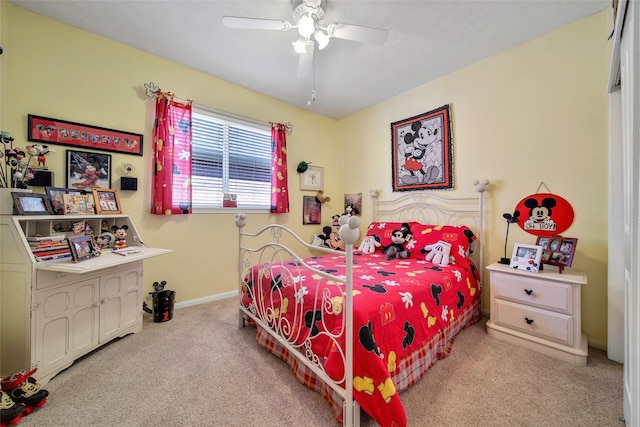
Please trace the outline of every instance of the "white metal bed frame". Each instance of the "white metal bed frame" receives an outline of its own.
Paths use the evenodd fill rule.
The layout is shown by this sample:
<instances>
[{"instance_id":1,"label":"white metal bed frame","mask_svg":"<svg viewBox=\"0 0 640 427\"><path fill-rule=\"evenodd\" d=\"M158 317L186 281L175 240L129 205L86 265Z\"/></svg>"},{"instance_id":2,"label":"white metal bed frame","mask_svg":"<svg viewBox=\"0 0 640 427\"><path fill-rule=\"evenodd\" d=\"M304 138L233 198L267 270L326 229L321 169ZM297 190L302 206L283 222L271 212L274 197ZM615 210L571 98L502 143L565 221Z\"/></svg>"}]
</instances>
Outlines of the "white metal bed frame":
<instances>
[{"instance_id":1,"label":"white metal bed frame","mask_svg":"<svg viewBox=\"0 0 640 427\"><path fill-rule=\"evenodd\" d=\"M353 340L348 338L353 336L353 248L359 237L360 217L340 217L340 236L346 245L345 251L338 251L309 244L287 227L277 224L271 224L254 233L244 232L248 217L241 213L236 215L235 224L239 230L238 268L240 281L239 298L239 328L243 327L249 318L275 339L343 399L343 426L360 426L360 407L353 397L353 364L345 361L353 361ZM259 275L268 275L283 287L294 287L296 299L301 288L299 279L302 271L308 270L316 275L347 286L342 311L344 318L342 330L334 335L324 332L320 335L328 338L337 344L342 332L346 334L344 353L339 347L344 365L344 377L335 381L325 372L322 361L311 350L313 336L300 337L300 331L305 328L296 327L304 323L303 305L265 307L257 297L249 307L245 307L242 302L244 288L250 285L248 276L253 265L262 265ZM433 193L409 193L390 201L377 201L379 191L371 190L373 209L373 221L416 221L426 224L468 225L475 233L479 241L477 253L472 255L481 275L483 266L483 250L481 242L484 236L483 195L490 181L474 181L477 197L452 198ZM294 251L280 242L289 239L310 251L318 251L345 256L346 277L333 276L306 263ZM331 314L338 314L328 295L322 295L321 309ZM278 315L282 309L296 313L293 325ZM263 242L259 247L251 248L243 242L250 239ZM279 276L270 273L274 266L278 266ZM253 292L259 292L254 286Z\"/></svg>"}]
</instances>

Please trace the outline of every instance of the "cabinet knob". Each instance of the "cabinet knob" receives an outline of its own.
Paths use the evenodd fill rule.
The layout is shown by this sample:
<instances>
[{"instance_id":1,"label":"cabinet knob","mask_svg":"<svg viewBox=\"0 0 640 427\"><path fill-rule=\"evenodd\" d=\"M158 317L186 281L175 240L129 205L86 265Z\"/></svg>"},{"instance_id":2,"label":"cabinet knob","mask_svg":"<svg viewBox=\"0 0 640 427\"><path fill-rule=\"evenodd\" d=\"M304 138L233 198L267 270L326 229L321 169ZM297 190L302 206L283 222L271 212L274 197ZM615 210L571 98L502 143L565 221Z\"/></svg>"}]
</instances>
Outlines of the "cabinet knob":
<instances>
[{"instance_id":1,"label":"cabinet knob","mask_svg":"<svg viewBox=\"0 0 640 427\"><path fill-rule=\"evenodd\" d=\"M527 324L531 325L534 321L533 319L529 319L528 317L525 317L525 320Z\"/></svg>"},{"instance_id":2,"label":"cabinet knob","mask_svg":"<svg viewBox=\"0 0 640 427\"><path fill-rule=\"evenodd\" d=\"M93 305L94 307L98 307L100 304L100 302L98 301L94 302Z\"/></svg>"},{"instance_id":3,"label":"cabinet knob","mask_svg":"<svg viewBox=\"0 0 640 427\"><path fill-rule=\"evenodd\" d=\"M533 291L534 290L526 289L525 287L524 292L528 295L532 295Z\"/></svg>"},{"instance_id":4,"label":"cabinet knob","mask_svg":"<svg viewBox=\"0 0 640 427\"><path fill-rule=\"evenodd\" d=\"M106 298L104 300L103 298L100 302L103 304L106 304L108 301L108 299Z\"/></svg>"}]
</instances>

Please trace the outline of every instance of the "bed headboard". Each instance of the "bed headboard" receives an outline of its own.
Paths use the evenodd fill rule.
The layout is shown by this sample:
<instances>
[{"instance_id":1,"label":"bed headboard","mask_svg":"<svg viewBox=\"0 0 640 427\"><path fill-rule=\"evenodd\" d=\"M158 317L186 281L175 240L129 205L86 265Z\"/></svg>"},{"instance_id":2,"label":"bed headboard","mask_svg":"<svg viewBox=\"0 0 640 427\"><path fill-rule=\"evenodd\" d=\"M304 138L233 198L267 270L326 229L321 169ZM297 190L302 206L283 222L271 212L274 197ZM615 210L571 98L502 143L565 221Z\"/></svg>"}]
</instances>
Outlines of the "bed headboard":
<instances>
[{"instance_id":1,"label":"bed headboard","mask_svg":"<svg viewBox=\"0 0 640 427\"><path fill-rule=\"evenodd\" d=\"M477 235L476 249L473 258L480 269L484 268L483 259L483 247L481 243L484 238L484 194L489 184L489 180L472 182L477 193L477 197L450 197L441 192L420 192L408 193L391 200L379 200L380 191L371 189L370 194L372 201L372 221L393 221L402 222L415 221L425 224L452 225L466 225Z\"/></svg>"}]
</instances>

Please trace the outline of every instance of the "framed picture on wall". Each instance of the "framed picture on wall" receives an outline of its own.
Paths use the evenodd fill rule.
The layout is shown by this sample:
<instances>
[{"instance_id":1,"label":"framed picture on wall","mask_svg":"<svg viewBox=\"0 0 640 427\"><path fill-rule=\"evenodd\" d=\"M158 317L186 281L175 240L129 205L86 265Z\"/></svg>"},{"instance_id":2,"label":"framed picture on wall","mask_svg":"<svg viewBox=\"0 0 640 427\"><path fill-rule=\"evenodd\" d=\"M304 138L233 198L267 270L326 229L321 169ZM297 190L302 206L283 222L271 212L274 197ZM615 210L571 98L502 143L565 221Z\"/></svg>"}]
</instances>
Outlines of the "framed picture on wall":
<instances>
[{"instance_id":1,"label":"framed picture on wall","mask_svg":"<svg viewBox=\"0 0 640 427\"><path fill-rule=\"evenodd\" d=\"M91 192L92 188L97 187L111 189L112 167L111 155L83 151L67 150L66 165L66 187L73 189L78 189Z\"/></svg>"},{"instance_id":2,"label":"framed picture on wall","mask_svg":"<svg viewBox=\"0 0 640 427\"><path fill-rule=\"evenodd\" d=\"M312 224L321 224L321 203L317 200L316 196L303 196L303 225Z\"/></svg>"},{"instance_id":3,"label":"framed picture on wall","mask_svg":"<svg viewBox=\"0 0 640 427\"><path fill-rule=\"evenodd\" d=\"M451 126L450 108L449 104L419 115L391 123L392 147L392 175L393 191L411 191L431 189L453 189L453 140Z\"/></svg>"},{"instance_id":4,"label":"framed picture on wall","mask_svg":"<svg viewBox=\"0 0 640 427\"><path fill-rule=\"evenodd\" d=\"M51 118L28 114L28 140L38 142L63 145L95 150L115 152L142 156L143 135L134 133Z\"/></svg>"},{"instance_id":5,"label":"framed picture on wall","mask_svg":"<svg viewBox=\"0 0 640 427\"><path fill-rule=\"evenodd\" d=\"M308 166L307 170L300 174L300 190L323 190L324 182L324 170L322 167L312 166Z\"/></svg>"}]
</instances>

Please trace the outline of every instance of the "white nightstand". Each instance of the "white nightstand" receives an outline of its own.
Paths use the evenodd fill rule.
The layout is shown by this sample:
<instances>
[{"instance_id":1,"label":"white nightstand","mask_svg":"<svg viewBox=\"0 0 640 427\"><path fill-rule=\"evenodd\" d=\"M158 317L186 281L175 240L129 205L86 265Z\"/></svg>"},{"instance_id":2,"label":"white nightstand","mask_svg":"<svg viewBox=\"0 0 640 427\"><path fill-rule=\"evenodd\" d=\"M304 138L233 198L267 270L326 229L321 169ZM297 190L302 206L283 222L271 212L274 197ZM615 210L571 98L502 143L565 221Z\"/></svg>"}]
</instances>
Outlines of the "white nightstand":
<instances>
[{"instance_id":1,"label":"white nightstand","mask_svg":"<svg viewBox=\"0 0 640 427\"><path fill-rule=\"evenodd\" d=\"M586 337L581 330L581 286L587 283L586 273L565 269L561 274L552 266L545 266L546 270L536 273L513 269L507 265L495 263L487 267L490 273L491 314L486 328L489 335L529 349L535 350L553 357L579 365L586 365L588 350Z\"/></svg>"}]
</instances>

